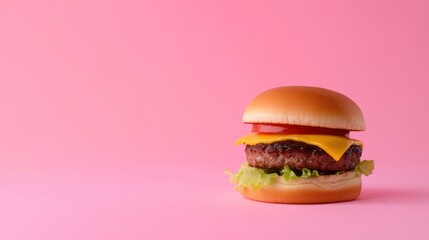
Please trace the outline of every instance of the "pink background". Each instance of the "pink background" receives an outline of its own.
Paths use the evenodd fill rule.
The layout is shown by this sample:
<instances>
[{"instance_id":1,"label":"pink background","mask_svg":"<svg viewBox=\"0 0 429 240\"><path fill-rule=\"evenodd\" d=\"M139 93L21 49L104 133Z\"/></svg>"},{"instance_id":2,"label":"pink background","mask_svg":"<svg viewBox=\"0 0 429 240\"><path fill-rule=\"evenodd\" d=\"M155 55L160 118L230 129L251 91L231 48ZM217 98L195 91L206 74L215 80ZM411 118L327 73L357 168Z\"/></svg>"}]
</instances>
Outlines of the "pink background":
<instances>
[{"instance_id":1,"label":"pink background","mask_svg":"<svg viewBox=\"0 0 429 240\"><path fill-rule=\"evenodd\" d=\"M272 239L276 238L355 239L428 239L427 226L429 219L428 135L429 25L429 5L427 1L330 1L99 1L93 0L43 1L0 0L0 239ZM364 159L376 159L375 174L365 179L361 199L353 202L322 205L280 205L259 203L243 199L228 182L223 169L236 170L244 160L243 147L233 145L233 141L250 130L240 121L243 110L252 97L263 90L280 85L315 85L339 91L351 97L361 106L367 121L367 132L351 134L365 142Z\"/></svg>"}]
</instances>

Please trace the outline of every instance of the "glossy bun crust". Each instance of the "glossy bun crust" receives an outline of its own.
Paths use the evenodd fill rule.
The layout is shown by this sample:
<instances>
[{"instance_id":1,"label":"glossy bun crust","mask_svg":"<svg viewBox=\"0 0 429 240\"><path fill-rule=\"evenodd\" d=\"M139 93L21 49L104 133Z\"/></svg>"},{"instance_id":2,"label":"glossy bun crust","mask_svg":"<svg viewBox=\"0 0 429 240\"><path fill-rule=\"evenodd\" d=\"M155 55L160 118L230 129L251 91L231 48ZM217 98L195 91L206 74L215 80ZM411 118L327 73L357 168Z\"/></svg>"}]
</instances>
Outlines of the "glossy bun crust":
<instances>
[{"instance_id":1,"label":"glossy bun crust","mask_svg":"<svg viewBox=\"0 0 429 240\"><path fill-rule=\"evenodd\" d=\"M331 175L315 177L286 182L279 178L279 181L267 187L263 187L258 189L253 189L249 187L245 187L239 190L243 196L249 199L258 201L275 203L304 204L327 203L348 201L353 200L359 197L361 190L361 177L352 172L339 175Z\"/></svg>"},{"instance_id":2,"label":"glossy bun crust","mask_svg":"<svg viewBox=\"0 0 429 240\"><path fill-rule=\"evenodd\" d=\"M346 96L337 92L323 88L303 86L289 86L270 89L256 96L247 107L243 116L243 122L248 123L263 123L284 124L342 129L358 131L365 131L365 121L362 113L358 105Z\"/></svg>"}]
</instances>

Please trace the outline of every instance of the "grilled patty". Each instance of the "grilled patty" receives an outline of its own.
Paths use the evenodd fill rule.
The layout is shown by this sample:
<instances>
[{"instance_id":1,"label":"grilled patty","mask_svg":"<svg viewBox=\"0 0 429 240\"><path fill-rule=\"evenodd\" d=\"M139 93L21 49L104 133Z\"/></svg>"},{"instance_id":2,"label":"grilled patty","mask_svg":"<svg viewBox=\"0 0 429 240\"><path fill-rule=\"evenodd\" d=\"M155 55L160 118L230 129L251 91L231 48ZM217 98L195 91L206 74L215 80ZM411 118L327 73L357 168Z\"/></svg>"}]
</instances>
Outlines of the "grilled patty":
<instances>
[{"instance_id":1,"label":"grilled patty","mask_svg":"<svg viewBox=\"0 0 429 240\"><path fill-rule=\"evenodd\" d=\"M266 144L246 145L245 152L249 166L251 166L276 171L283 169L286 164L292 169L300 170L304 168L307 168L311 170L317 170L331 172L352 170L359 163L362 152L361 146L356 145L352 145L342 156L339 161L336 161L322 149L316 146L307 144L302 142L288 140L286 141L282 141Z\"/></svg>"}]
</instances>

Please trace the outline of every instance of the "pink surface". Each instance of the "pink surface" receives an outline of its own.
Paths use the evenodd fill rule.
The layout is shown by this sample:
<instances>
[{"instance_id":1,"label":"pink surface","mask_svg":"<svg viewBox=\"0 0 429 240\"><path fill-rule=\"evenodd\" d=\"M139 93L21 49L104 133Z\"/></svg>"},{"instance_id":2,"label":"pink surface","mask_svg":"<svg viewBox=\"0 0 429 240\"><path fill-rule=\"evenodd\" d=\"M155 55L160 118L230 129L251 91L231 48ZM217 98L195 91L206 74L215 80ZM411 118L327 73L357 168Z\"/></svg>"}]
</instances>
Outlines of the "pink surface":
<instances>
[{"instance_id":1,"label":"pink surface","mask_svg":"<svg viewBox=\"0 0 429 240\"><path fill-rule=\"evenodd\" d=\"M429 220L429 190L427 141L429 121L427 91L429 52L429 4L425 1L122 1L22 1L2 0L0 7L0 239L246 239L278 238L357 239L428 239L426 224ZM243 147L232 145L233 141L250 130L240 122L243 110L252 97L263 90L280 85L311 85L329 88L347 94L361 106L367 121L367 132L351 134L365 142L364 158L376 160L375 174L365 179L361 199L353 202L322 205L277 205L247 201L235 192L223 172L226 168L236 170L244 160Z\"/></svg>"}]
</instances>

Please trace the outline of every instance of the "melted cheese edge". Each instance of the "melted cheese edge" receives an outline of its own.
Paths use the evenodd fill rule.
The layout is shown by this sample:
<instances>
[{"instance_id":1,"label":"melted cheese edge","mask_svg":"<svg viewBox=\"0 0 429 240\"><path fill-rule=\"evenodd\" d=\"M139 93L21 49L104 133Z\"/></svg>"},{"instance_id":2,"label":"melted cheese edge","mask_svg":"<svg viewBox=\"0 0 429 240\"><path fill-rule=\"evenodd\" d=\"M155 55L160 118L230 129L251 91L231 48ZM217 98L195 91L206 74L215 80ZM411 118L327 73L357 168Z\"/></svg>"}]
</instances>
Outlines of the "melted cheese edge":
<instances>
[{"instance_id":1,"label":"melted cheese edge","mask_svg":"<svg viewBox=\"0 0 429 240\"><path fill-rule=\"evenodd\" d=\"M351 145L358 145L362 147L363 143L359 140L346 138L346 137L323 135L299 134L283 135L285 134L273 134L253 133L244 136L236 141L235 144L240 144L255 145L259 143L269 144L274 142L281 141L290 140L302 142L320 147L322 149L333 158L338 161Z\"/></svg>"}]
</instances>

